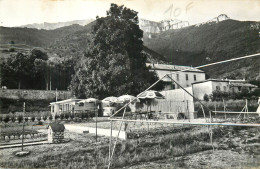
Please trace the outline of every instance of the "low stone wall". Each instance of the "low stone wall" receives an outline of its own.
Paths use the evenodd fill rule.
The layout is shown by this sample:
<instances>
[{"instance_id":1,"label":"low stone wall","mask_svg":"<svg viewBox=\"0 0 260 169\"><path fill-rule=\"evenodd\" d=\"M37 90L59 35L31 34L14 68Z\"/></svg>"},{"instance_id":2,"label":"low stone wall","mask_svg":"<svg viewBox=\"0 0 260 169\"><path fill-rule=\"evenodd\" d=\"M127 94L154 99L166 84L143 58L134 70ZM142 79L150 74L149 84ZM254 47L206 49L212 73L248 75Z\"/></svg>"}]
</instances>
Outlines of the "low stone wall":
<instances>
[{"instance_id":1,"label":"low stone wall","mask_svg":"<svg viewBox=\"0 0 260 169\"><path fill-rule=\"evenodd\" d=\"M96 134L96 128L92 127L81 126L79 125L68 124L64 124L66 129L67 130L71 132L81 133L85 133L86 132ZM110 133L111 131L110 129L106 129L98 128L97 130L97 134L100 135L110 137ZM120 131L119 138L120 139L126 140L127 138L127 133L124 131ZM112 137L117 137L119 131L117 130L112 130Z\"/></svg>"},{"instance_id":2,"label":"low stone wall","mask_svg":"<svg viewBox=\"0 0 260 169\"><path fill-rule=\"evenodd\" d=\"M48 91L50 90L36 90L12 89L0 89L0 94L1 98L14 99L20 99L37 100L52 100L56 98L56 91L54 90ZM72 97L71 91L70 91L61 90L57 91L57 96L58 100L63 100L68 99Z\"/></svg>"}]
</instances>

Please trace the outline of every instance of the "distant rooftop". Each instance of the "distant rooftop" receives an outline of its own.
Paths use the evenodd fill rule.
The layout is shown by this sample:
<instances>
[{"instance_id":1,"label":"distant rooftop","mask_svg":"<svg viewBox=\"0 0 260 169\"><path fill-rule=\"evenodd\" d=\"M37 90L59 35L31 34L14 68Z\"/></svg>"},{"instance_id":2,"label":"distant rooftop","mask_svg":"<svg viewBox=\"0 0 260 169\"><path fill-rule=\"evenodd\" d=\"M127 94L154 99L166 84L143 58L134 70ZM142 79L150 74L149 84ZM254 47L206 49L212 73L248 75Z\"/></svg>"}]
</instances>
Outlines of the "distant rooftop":
<instances>
[{"instance_id":1,"label":"distant rooftop","mask_svg":"<svg viewBox=\"0 0 260 169\"><path fill-rule=\"evenodd\" d=\"M188 71L195 72L203 72L201 73L205 72L196 68L194 68L190 66L186 66L174 65L160 64L146 63L147 68L149 66L152 68L150 69L156 70L160 70L175 71L181 71L190 72Z\"/></svg>"},{"instance_id":2,"label":"distant rooftop","mask_svg":"<svg viewBox=\"0 0 260 169\"><path fill-rule=\"evenodd\" d=\"M49 127L55 132L64 132L65 128L64 124L55 123L51 123L50 125L49 123Z\"/></svg>"},{"instance_id":3,"label":"distant rooftop","mask_svg":"<svg viewBox=\"0 0 260 169\"><path fill-rule=\"evenodd\" d=\"M207 79L205 80L192 83L193 84L203 83L206 82L210 81L219 82L229 82L229 80L223 79Z\"/></svg>"},{"instance_id":4,"label":"distant rooftop","mask_svg":"<svg viewBox=\"0 0 260 169\"><path fill-rule=\"evenodd\" d=\"M219 82L227 82L229 83L231 87L246 87L257 88L257 86L246 82L246 80L244 79L241 80L241 79L236 80L232 79L208 79L206 80L200 81L192 83L193 84L203 83L206 82L210 81Z\"/></svg>"},{"instance_id":5,"label":"distant rooftop","mask_svg":"<svg viewBox=\"0 0 260 169\"><path fill-rule=\"evenodd\" d=\"M64 100L50 103L51 104L56 104L67 103L76 101L77 102L83 100L81 99L66 99L68 100Z\"/></svg>"}]
</instances>

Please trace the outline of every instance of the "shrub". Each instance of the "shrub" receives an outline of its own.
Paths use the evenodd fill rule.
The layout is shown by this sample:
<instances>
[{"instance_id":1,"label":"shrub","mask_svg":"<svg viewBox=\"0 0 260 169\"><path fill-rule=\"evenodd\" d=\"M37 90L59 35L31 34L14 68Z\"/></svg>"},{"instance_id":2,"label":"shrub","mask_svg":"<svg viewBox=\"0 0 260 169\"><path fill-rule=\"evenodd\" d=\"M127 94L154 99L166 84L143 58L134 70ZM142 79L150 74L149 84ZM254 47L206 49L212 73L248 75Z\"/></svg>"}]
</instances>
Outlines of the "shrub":
<instances>
[{"instance_id":1,"label":"shrub","mask_svg":"<svg viewBox=\"0 0 260 169\"><path fill-rule=\"evenodd\" d=\"M206 101L209 101L209 97L206 93L203 98L205 102Z\"/></svg>"},{"instance_id":2,"label":"shrub","mask_svg":"<svg viewBox=\"0 0 260 169\"><path fill-rule=\"evenodd\" d=\"M51 114L49 117L50 122L51 121L52 121L53 118Z\"/></svg>"},{"instance_id":3,"label":"shrub","mask_svg":"<svg viewBox=\"0 0 260 169\"><path fill-rule=\"evenodd\" d=\"M66 113L65 116L66 120L70 119L69 118L69 113Z\"/></svg>"},{"instance_id":4,"label":"shrub","mask_svg":"<svg viewBox=\"0 0 260 169\"><path fill-rule=\"evenodd\" d=\"M35 121L35 117L34 114L31 118L31 121L34 122Z\"/></svg>"},{"instance_id":5,"label":"shrub","mask_svg":"<svg viewBox=\"0 0 260 169\"><path fill-rule=\"evenodd\" d=\"M4 121L3 120L3 117L1 115L0 117L0 122Z\"/></svg>"},{"instance_id":6,"label":"shrub","mask_svg":"<svg viewBox=\"0 0 260 169\"><path fill-rule=\"evenodd\" d=\"M47 120L47 116L45 114L43 117L44 122L45 121Z\"/></svg>"},{"instance_id":7,"label":"shrub","mask_svg":"<svg viewBox=\"0 0 260 169\"><path fill-rule=\"evenodd\" d=\"M54 118L56 120L60 117L56 114Z\"/></svg>"},{"instance_id":8,"label":"shrub","mask_svg":"<svg viewBox=\"0 0 260 169\"><path fill-rule=\"evenodd\" d=\"M37 116L38 123L40 120L41 122L41 116Z\"/></svg>"},{"instance_id":9,"label":"shrub","mask_svg":"<svg viewBox=\"0 0 260 169\"><path fill-rule=\"evenodd\" d=\"M23 117L24 116L20 115L18 117L18 121L20 124L23 120Z\"/></svg>"},{"instance_id":10,"label":"shrub","mask_svg":"<svg viewBox=\"0 0 260 169\"><path fill-rule=\"evenodd\" d=\"M8 123L10 119L9 115L6 115L4 118L4 122L7 123Z\"/></svg>"},{"instance_id":11,"label":"shrub","mask_svg":"<svg viewBox=\"0 0 260 169\"><path fill-rule=\"evenodd\" d=\"M24 121L25 120L26 123L28 121L28 117L25 117Z\"/></svg>"},{"instance_id":12,"label":"shrub","mask_svg":"<svg viewBox=\"0 0 260 169\"><path fill-rule=\"evenodd\" d=\"M225 98L229 98L230 94L231 93L219 91L215 90L215 92L214 90L212 94L211 98L212 96L212 101L219 101Z\"/></svg>"},{"instance_id":13,"label":"shrub","mask_svg":"<svg viewBox=\"0 0 260 169\"><path fill-rule=\"evenodd\" d=\"M72 113L71 112L70 117L73 121L74 117L74 114Z\"/></svg>"},{"instance_id":14,"label":"shrub","mask_svg":"<svg viewBox=\"0 0 260 169\"><path fill-rule=\"evenodd\" d=\"M61 114L60 117L61 120L65 119L64 118L64 114Z\"/></svg>"},{"instance_id":15,"label":"shrub","mask_svg":"<svg viewBox=\"0 0 260 169\"><path fill-rule=\"evenodd\" d=\"M12 122L15 122L16 121L16 117L14 116L12 116L11 119Z\"/></svg>"}]
</instances>

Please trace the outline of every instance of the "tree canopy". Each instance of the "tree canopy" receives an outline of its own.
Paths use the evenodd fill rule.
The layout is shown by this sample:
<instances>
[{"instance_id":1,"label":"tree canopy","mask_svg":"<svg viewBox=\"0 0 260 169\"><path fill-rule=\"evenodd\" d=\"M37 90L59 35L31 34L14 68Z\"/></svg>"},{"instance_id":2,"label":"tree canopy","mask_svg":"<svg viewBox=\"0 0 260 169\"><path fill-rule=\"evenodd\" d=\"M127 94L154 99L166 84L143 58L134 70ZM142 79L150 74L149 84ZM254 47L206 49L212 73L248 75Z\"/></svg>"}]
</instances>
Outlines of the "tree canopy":
<instances>
[{"instance_id":1,"label":"tree canopy","mask_svg":"<svg viewBox=\"0 0 260 169\"><path fill-rule=\"evenodd\" d=\"M151 83L155 82L157 78L154 73L150 72L149 71L145 64L146 60L146 56L143 52L143 31L139 28L137 12L120 5L112 4L110 8L107 12L107 16L102 18L97 17L97 19L91 30L92 34L90 41L85 50L84 55L80 57L75 67L75 75L72 80L71 84L71 88L78 98L91 97L102 98L113 95L118 96L124 94L131 94L135 95L148 87Z\"/></svg>"},{"instance_id":2,"label":"tree canopy","mask_svg":"<svg viewBox=\"0 0 260 169\"><path fill-rule=\"evenodd\" d=\"M23 53L19 52L11 56L6 59L1 60L0 67L1 81L1 85L13 89L45 89L47 90L56 88L62 90L66 90L69 85L71 80L71 76L74 72L73 68L75 63L69 58L49 57L47 53L41 50L37 49L33 49L33 50L27 53Z\"/></svg>"}]
</instances>

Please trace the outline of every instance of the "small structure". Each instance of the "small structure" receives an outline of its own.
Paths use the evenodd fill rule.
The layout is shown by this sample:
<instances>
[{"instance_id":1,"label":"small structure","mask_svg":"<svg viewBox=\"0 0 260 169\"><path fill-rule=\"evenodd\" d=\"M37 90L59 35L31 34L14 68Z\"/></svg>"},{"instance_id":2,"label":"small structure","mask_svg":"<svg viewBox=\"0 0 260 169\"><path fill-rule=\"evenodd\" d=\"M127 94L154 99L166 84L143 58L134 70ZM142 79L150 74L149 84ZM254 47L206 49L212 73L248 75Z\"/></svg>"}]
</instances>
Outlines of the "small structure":
<instances>
[{"instance_id":1,"label":"small structure","mask_svg":"<svg viewBox=\"0 0 260 169\"><path fill-rule=\"evenodd\" d=\"M63 124L55 123L51 123L48 127L48 142L51 143L59 143L64 142L64 134L65 126Z\"/></svg>"},{"instance_id":2,"label":"small structure","mask_svg":"<svg viewBox=\"0 0 260 169\"><path fill-rule=\"evenodd\" d=\"M194 96L202 101L205 94L210 95L215 91L223 92L238 93L242 91L242 89L245 89L251 92L258 87L249 83L243 79L244 80L240 80L222 79L206 79L208 80L200 81L192 83L193 93Z\"/></svg>"},{"instance_id":3,"label":"small structure","mask_svg":"<svg viewBox=\"0 0 260 169\"><path fill-rule=\"evenodd\" d=\"M75 105L78 102L82 100L83 99L66 99L68 100L64 100L50 103L52 117L54 118L55 115L60 115L64 113L74 113Z\"/></svg>"}]
</instances>

